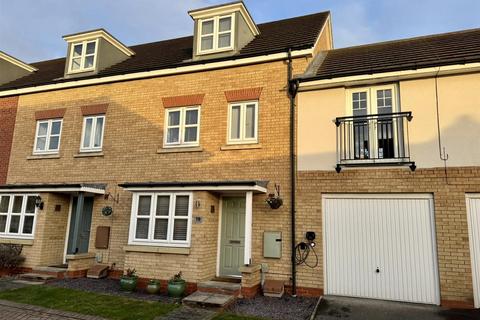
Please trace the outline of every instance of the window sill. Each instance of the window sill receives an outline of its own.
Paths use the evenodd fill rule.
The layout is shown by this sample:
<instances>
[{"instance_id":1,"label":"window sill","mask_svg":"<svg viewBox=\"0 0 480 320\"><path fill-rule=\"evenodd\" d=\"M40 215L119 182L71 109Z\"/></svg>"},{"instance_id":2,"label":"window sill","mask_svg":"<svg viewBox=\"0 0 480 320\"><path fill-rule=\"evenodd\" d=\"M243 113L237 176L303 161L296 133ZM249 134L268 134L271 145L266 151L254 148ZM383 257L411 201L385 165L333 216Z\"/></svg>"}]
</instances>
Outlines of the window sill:
<instances>
[{"instance_id":1,"label":"window sill","mask_svg":"<svg viewBox=\"0 0 480 320\"><path fill-rule=\"evenodd\" d=\"M88 152L84 151L74 155L73 157L76 158L94 157L103 157L104 155L103 151L95 152Z\"/></svg>"},{"instance_id":2,"label":"window sill","mask_svg":"<svg viewBox=\"0 0 480 320\"><path fill-rule=\"evenodd\" d=\"M170 153L178 153L197 152L202 152L204 148L200 147L173 147L169 148L161 148L157 150L158 155L159 154Z\"/></svg>"},{"instance_id":3,"label":"window sill","mask_svg":"<svg viewBox=\"0 0 480 320\"><path fill-rule=\"evenodd\" d=\"M149 246L137 245L127 245L129 246L124 246L124 251L129 252L155 253L173 254L182 255L189 255L190 253L190 248L172 247Z\"/></svg>"},{"instance_id":4,"label":"window sill","mask_svg":"<svg viewBox=\"0 0 480 320\"><path fill-rule=\"evenodd\" d=\"M34 244L34 240L32 239L20 239L14 238L0 237L0 243L5 244L18 244L22 245L31 246Z\"/></svg>"},{"instance_id":5,"label":"window sill","mask_svg":"<svg viewBox=\"0 0 480 320\"><path fill-rule=\"evenodd\" d=\"M50 159L59 159L60 157L61 156L57 153L55 154L34 154L27 157L27 160L33 160Z\"/></svg>"},{"instance_id":6,"label":"window sill","mask_svg":"<svg viewBox=\"0 0 480 320\"><path fill-rule=\"evenodd\" d=\"M254 143L250 144L232 144L221 146L220 150L224 151L233 150L242 150L257 149L261 149L262 147L262 145L257 143Z\"/></svg>"}]
</instances>

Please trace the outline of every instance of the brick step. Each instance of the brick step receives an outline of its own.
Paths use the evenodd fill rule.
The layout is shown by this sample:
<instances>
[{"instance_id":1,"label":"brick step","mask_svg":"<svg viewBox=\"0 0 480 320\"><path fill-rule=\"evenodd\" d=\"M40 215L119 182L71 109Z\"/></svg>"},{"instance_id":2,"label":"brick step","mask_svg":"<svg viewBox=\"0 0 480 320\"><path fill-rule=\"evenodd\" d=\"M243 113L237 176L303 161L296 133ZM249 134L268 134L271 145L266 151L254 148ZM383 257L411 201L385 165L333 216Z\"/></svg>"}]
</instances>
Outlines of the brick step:
<instances>
[{"instance_id":1,"label":"brick step","mask_svg":"<svg viewBox=\"0 0 480 320\"><path fill-rule=\"evenodd\" d=\"M44 283L50 280L56 279L56 277L51 275L35 273L25 273L19 275L18 278L19 281L29 281L33 282Z\"/></svg>"},{"instance_id":2,"label":"brick step","mask_svg":"<svg viewBox=\"0 0 480 320\"><path fill-rule=\"evenodd\" d=\"M190 307L205 308L213 310L220 311L225 309L233 303L236 299L235 295L230 295L214 293L197 291L182 300L183 304Z\"/></svg>"},{"instance_id":3,"label":"brick step","mask_svg":"<svg viewBox=\"0 0 480 320\"><path fill-rule=\"evenodd\" d=\"M197 291L201 292L210 293L214 293L228 295L232 295L236 297L240 295L241 291L241 285L242 284L238 283L219 281L205 281L197 284Z\"/></svg>"}]
</instances>

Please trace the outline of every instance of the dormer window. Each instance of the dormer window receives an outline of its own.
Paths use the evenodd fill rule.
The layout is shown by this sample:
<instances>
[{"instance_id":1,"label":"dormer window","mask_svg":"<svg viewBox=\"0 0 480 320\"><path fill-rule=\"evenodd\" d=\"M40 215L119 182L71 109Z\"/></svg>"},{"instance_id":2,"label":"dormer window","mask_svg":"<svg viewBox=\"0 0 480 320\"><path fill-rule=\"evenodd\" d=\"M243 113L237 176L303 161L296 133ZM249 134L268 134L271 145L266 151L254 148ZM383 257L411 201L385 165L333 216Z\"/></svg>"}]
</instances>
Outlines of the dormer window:
<instances>
[{"instance_id":1,"label":"dormer window","mask_svg":"<svg viewBox=\"0 0 480 320\"><path fill-rule=\"evenodd\" d=\"M200 20L199 27L200 28L199 32L200 38L198 52L201 54L210 53L220 51L233 50L234 36L233 27L235 14L231 14L224 16L217 16L212 18Z\"/></svg>"},{"instance_id":2,"label":"dormer window","mask_svg":"<svg viewBox=\"0 0 480 320\"><path fill-rule=\"evenodd\" d=\"M90 71L95 69L95 64L98 40L94 40L92 41L85 41L77 43L73 43L71 51L69 68L69 72L81 72Z\"/></svg>"}]
</instances>

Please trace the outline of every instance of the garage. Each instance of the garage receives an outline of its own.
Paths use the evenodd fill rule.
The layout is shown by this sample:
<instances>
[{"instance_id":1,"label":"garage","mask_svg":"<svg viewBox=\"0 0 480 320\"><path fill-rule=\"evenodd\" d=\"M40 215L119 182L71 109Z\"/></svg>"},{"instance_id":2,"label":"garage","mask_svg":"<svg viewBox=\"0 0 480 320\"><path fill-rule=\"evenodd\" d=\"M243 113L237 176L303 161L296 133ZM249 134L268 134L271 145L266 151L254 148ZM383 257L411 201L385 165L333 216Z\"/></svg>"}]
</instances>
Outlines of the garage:
<instances>
[{"instance_id":1,"label":"garage","mask_svg":"<svg viewBox=\"0 0 480 320\"><path fill-rule=\"evenodd\" d=\"M440 304L439 284L436 251L433 196L429 194L329 194L323 196L323 222L325 294L429 304Z\"/></svg>"},{"instance_id":2,"label":"garage","mask_svg":"<svg viewBox=\"0 0 480 320\"><path fill-rule=\"evenodd\" d=\"M474 302L475 308L480 308L480 194L467 194L466 201L468 216L469 241L470 247L470 253L472 268L472 276L474 296Z\"/></svg>"}]
</instances>

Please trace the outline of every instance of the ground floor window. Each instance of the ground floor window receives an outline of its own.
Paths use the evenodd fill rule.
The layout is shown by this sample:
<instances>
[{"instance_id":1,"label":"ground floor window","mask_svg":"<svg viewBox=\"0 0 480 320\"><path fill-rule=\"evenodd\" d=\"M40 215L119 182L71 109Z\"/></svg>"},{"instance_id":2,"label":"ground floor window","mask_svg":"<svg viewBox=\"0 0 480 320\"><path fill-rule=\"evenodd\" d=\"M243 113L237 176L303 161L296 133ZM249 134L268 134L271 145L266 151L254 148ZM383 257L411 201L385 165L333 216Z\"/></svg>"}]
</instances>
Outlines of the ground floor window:
<instances>
[{"instance_id":1,"label":"ground floor window","mask_svg":"<svg viewBox=\"0 0 480 320\"><path fill-rule=\"evenodd\" d=\"M129 242L132 244L157 245L187 247L190 243L192 207L192 195L189 193L165 193L140 193L134 194L132 204L132 212Z\"/></svg>"},{"instance_id":2,"label":"ground floor window","mask_svg":"<svg viewBox=\"0 0 480 320\"><path fill-rule=\"evenodd\" d=\"M36 212L36 206L35 204L37 195L7 194L0 194L0 236L16 238L33 238Z\"/></svg>"}]
</instances>

